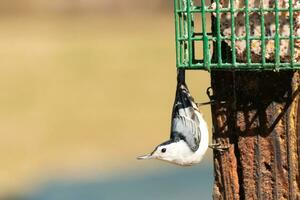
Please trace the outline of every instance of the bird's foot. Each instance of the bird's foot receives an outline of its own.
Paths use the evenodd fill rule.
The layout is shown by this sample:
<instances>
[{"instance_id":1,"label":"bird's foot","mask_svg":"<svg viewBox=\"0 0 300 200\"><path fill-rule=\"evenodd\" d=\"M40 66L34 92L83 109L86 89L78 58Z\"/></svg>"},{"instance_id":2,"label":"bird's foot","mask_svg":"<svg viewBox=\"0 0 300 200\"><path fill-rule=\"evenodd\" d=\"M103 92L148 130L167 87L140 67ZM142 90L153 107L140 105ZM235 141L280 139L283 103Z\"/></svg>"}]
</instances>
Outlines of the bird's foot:
<instances>
[{"instance_id":1,"label":"bird's foot","mask_svg":"<svg viewBox=\"0 0 300 200\"><path fill-rule=\"evenodd\" d=\"M210 144L209 147L210 148L217 151L221 152L228 151L229 147L230 148L229 144L228 146L225 146L220 143L212 143L214 144Z\"/></svg>"},{"instance_id":2,"label":"bird's foot","mask_svg":"<svg viewBox=\"0 0 300 200\"><path fill-rule=\"evenodd\" d=\"M217 103L221 104L225 104L227 102L225 101L220 101L212 100L208 102L196 103L197 107L204 106L204 105L217 104Z\"/></svg>"}]
</instances>

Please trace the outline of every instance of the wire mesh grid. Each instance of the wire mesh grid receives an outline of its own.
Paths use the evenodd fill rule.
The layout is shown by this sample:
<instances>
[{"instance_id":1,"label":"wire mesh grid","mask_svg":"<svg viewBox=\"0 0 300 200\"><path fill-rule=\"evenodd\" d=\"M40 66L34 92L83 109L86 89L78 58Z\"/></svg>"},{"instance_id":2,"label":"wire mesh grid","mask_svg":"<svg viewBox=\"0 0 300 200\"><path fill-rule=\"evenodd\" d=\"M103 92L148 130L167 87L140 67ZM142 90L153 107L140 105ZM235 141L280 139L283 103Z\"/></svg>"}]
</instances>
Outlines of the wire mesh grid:
<instances>
[{"instance_id":1,"label":"wire mesh grid","mask_svg":"<svg viewBox=\"0 0 300 200\"><path fill-rule=\"evenodd\" d=\"M176 43L176 62L178 68L193 69L202 69L206 70L215 69L244 70L283 70L300 69L300 3L296 0L215 0L210 5L206 4L205 0L174 0Z\"/></svg>"}]
</instances>

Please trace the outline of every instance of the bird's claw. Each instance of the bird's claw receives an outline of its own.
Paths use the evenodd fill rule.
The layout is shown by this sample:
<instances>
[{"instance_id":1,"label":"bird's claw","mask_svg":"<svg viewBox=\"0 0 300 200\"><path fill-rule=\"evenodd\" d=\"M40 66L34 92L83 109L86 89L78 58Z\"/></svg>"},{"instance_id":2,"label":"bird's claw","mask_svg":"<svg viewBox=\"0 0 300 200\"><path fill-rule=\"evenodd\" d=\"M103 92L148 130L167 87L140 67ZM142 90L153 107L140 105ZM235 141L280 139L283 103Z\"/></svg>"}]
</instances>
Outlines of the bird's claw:
<instances>
[{"instance_id":1,"label":"bird's claw","mask_svg":"<svg viewBox=\"0 0 300 200\"><path fill-rule=\"evenodd\" d=\"M222 144L220 143L215 143L210 145L209 144L209 148L210 148L217 151L222 152L226 151L230 148L229 144L228 146L222 146Z\"/></svg>"},{"instance_id":2,"label":"bird's claw","mask_svg":"<svg viewBox=\"0 0 300 200\"><path fill-rule=\"evenodd\" d=\"M212 100L208 102L196 103L196 104L198 107L206 105L219 103L220 104L224 104L227 102L225 101L220 101Z\"/></svg>"}]
</instances>

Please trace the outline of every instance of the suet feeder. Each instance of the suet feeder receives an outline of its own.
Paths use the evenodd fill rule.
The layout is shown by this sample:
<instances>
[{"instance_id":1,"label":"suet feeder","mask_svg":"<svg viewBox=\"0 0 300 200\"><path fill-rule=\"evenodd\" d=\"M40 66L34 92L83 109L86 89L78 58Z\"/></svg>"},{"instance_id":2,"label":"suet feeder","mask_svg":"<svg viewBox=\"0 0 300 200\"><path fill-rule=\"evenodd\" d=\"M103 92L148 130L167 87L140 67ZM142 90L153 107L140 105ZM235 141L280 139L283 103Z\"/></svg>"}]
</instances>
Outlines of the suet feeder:
<instances>
[{"instance_id":1,"label":"suet feeder","mask_svg":"<svg viewBox=\"0 0 300 200\"><path fill-rule=\"evenodd\" d=\"M210 69L233 70L283 70L300 69L300 3L295 0L262 0L258 1L246 0L217 0L207 5L205 0L175 0L174 4L176 35L176 50L177 58L176 62L178 68L212 70ZM209 21L211 21L212 27L208 27Z\"/></svg>"}]
</instances>

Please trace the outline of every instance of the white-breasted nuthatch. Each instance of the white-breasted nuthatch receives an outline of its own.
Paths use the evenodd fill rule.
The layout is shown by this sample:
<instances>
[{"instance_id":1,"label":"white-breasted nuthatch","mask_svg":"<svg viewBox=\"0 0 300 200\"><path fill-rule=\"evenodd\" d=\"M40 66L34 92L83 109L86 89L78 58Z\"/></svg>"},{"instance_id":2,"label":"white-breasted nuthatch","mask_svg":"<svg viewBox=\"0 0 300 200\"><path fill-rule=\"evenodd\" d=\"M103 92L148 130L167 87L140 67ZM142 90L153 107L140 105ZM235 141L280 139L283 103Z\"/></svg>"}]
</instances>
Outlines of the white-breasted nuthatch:
<instances>
[{"instance_id":1,"label":"white-breasted nuthatch","mask_svg":"<svg viewBox=\"0 0 300 200\"><path fill-rule=\"evenodd\" d=\"M206 123L193 98L190 94L185 81L185 71L181 69L177 71L177 87L175 101L173 106L171 128L171 135L169 140L157 146L152 153L142 156L138 157L138 159L157 159L169 162L180 165L186 166L195 164L201 161L208 147L209 138L207 123Z\"/></svg>"}]
</instances>

